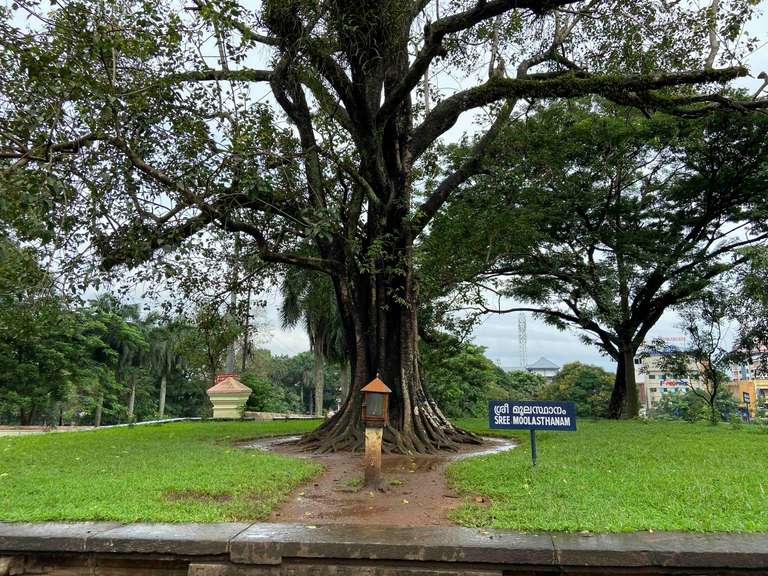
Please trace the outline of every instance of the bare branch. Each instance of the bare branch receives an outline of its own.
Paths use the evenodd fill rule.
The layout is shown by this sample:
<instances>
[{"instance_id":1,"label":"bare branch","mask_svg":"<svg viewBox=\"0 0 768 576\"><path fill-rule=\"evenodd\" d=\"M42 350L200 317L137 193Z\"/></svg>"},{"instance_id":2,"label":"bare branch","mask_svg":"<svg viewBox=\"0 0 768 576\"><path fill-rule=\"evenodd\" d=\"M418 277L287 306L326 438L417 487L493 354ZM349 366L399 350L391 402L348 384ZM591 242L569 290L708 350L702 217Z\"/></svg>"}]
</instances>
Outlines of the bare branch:
<instances>
[{"instance_id":1,"label":"bare branch","mask_svg":"<svg viewBox=\"0 0 768 576\"><path fill-rule=\"evenodd\" d=\"M757 100L757 99L760 94L768 85L768 74L763 70L757 77L758 79L762 79L763 81L762 85L755 92L752 97L753 100Z\"/></svg>"},{"instance_id":2,"label":"bare branch","mask_svg":"<svg viewBox=\"0 0 768 576\"><path fill-rule=\"evenodd\" d=\"M30 149L22 146L15 150L11 149L7 150L0 150L0 158L9 159L16 159L18 160L3 172L3 176L8 176L14 171L22 167L31 162L48 163L51 159L51 155L56 153L75 154L87 146L99 139L95 133L89 133L82 136L55 144L48 144L35 147Z\"/></svg>"}]
</instances>

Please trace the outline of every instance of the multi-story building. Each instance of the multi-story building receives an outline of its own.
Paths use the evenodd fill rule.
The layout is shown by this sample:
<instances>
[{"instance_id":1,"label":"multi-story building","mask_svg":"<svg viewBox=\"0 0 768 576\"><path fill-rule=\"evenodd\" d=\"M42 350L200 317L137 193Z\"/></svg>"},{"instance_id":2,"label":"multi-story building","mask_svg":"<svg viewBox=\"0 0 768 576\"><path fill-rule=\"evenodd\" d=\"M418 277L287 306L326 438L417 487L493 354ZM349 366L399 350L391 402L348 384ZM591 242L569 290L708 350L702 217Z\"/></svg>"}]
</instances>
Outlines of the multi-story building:
<instances>
[{"instance_id":1,"label":"multi-story building","mask_svg":"<svg viewBox=\"0 0 768 576\"><path fill-rule=\"evenodd\" d=\"M639 356L634 359L635 376L641 404L649 412L665 393L685 393L691 388L704 388L700 375L700 368L692 360L687 366L690 377L685 379L678 379L665 372L661 362L661 353Z\"/></svg>"},{"instance_id":2,"label":"multi-story building","mask_svg":"<svg viewBox=\"0 0 768 576\"><path fill-rule=\"evenodd\" d=\"M745 361L741 363L732 366L730 371L731 381L736 381L760 379L765 379L768 375L766 371L768 356L768 347L761 345L754 353L749 361Z\"/></svg>"}]
</instances>

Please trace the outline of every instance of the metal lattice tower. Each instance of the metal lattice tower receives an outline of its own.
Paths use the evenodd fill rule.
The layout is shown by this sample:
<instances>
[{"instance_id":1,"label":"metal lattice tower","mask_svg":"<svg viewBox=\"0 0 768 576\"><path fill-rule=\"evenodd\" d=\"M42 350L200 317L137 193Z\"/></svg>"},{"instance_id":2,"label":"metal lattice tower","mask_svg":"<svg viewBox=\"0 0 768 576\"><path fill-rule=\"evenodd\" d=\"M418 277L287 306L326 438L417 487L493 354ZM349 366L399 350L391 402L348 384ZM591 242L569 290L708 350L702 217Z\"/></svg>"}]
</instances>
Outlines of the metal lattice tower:
<instances>
[{"instance_id":1,"label":"metal lattice tower","mask_svg":"<svg viewBox=\"0 0 768 576\"><path fill-rule=\"evenodd\" d=\"M519 313L518 324L519 348L521 369L524 370L527 368L527 335L526 318L525 313Z\"/></svg>"}]
</instances>

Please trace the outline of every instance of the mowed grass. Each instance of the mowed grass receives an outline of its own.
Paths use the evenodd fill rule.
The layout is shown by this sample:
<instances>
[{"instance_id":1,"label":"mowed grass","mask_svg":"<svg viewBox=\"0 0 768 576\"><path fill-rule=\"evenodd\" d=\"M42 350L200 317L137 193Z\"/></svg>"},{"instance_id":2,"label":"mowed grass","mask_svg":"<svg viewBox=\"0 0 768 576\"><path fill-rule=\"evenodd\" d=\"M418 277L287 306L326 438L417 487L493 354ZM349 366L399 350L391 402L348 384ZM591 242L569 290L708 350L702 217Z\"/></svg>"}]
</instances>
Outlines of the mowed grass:
<instances>
[{"instance_id":1,"label":"mowed grass","mask_svg":"<svg viewBox=\"0 0 768 576\"><path fill-rule=\"evenodd\" d=\"M304 433L317 425L317 421L291 421L287 422L192 422L17 437L0 437L0 520L20 521L68 520L160 521L165 522L208 522L263 519L284 500L292 489L320 472L323 467L309 461L235 447L235 441L267 436Z\"/></svg>"},{"instance_id":2,"label":"mowed grass","mask_svg":"<svg viewBox=\"0 0 768 576\"><path fill-rule=\"evenodd\" d=\"M487 496L487 502L478 504L471 497L453 513L453 519L462 525L525 530L616 532L640 530L676 530L702 532L727 531L747 532L768 530L768 435L764 429L749 427L735 429L726 424L715 426L677 422L596 422L579 420L577 432L536 432L538 464L531 466L529 431L501 432L518 438L520 445L511 451L491 456L472 458L453 464L448 471L450 484L466 496ZM489 434L485 420L464 420L458 424L480 433Z\"/></svg>"}]
</instances>

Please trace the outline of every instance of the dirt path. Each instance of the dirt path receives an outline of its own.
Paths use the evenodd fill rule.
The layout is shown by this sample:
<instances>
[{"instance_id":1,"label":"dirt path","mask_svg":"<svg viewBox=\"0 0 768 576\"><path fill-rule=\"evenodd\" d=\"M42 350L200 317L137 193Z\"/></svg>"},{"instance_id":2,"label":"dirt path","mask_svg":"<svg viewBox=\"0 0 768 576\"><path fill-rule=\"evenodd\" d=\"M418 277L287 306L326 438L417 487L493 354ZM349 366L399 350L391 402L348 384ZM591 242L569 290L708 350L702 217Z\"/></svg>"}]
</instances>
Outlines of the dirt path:
<instances>
[{"instance_id":1,"label":"dirt path","mask_svg":"<svg viewBox=\"0 0 768 576\"><path fill-rule=\"evenodd\" d=\"M466 446L459 454L422 456L382 455L382 477L387 488L386 492L364 490L360 488L363 473L362 454L349 452L324 455L313 455L300 451L290 442L294 439L281 438L251 443L249 447L273 451L293 456L315 459L326 467L322 475L296 490L282 507L271 514L269 522L295 522L313 525L338 523L410 526L449 525L448 512L460 504L460 498L447 487L444 473L448 463L467 457L499 452L515 447L509 440L487 438L483 446Z\"/></svg>"}]
</instances>

